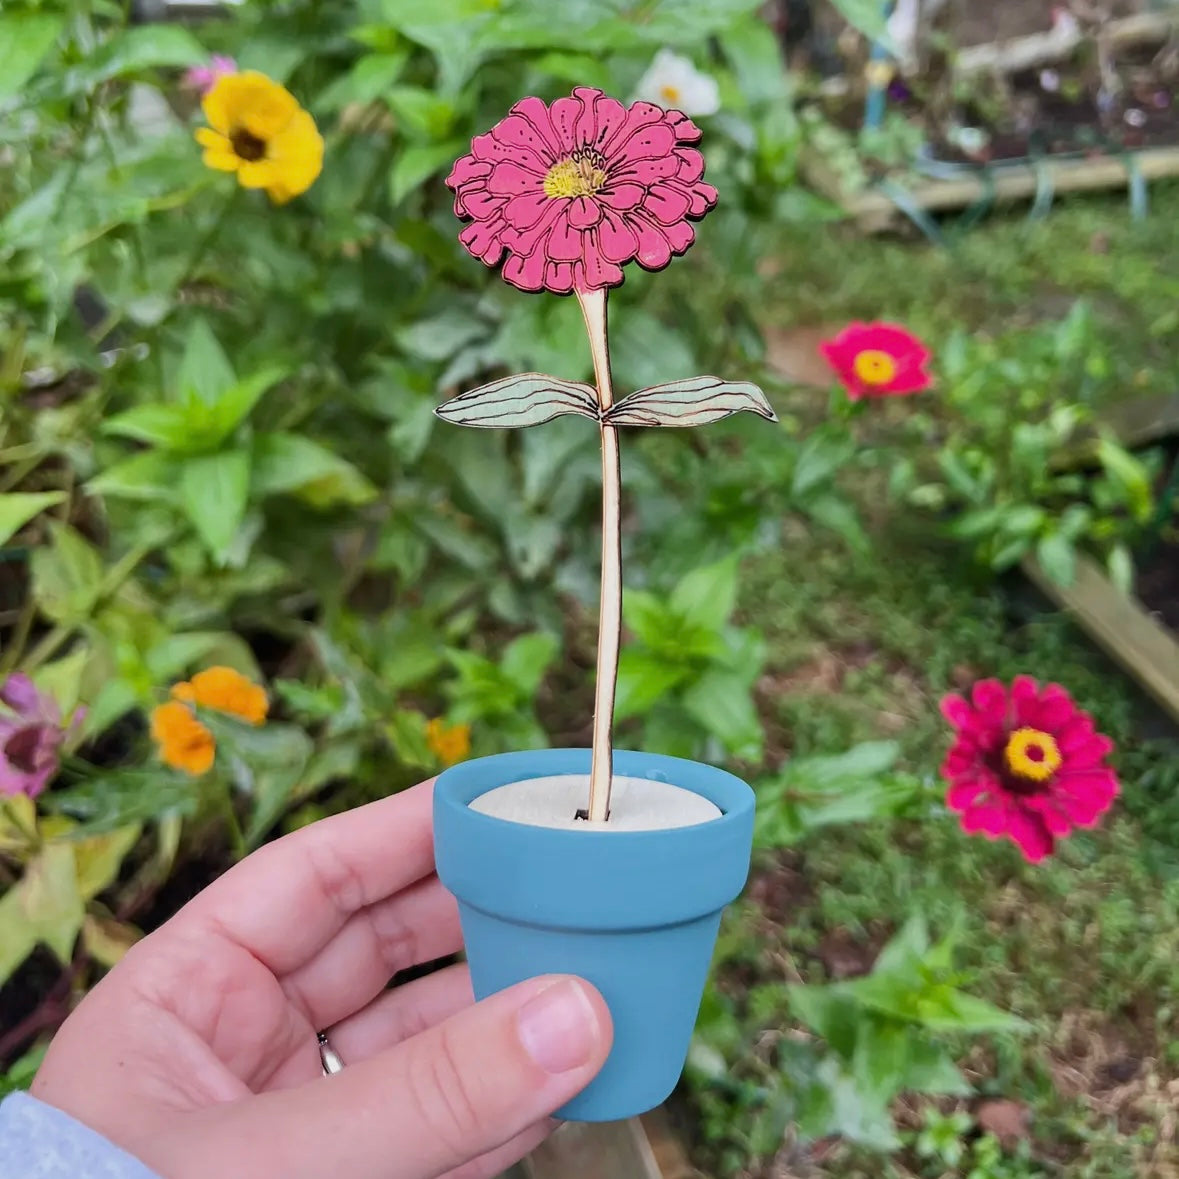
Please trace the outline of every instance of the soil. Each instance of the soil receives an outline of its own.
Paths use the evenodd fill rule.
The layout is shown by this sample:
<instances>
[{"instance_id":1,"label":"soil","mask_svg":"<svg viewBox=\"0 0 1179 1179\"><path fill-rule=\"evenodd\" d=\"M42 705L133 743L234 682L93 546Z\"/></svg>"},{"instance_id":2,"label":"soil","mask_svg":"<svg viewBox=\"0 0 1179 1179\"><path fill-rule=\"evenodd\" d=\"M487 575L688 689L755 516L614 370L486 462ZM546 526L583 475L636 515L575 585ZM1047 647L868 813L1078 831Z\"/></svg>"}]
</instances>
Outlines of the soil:
<instances>
[{"instance_id":1,"label":"soil","mask_svg":"<svg viewBox=\"0 0 1179 1179\"><path fill-rule=\"evenodd\" d=\"M1179 539L1162 544L1148 557L1140 563L1137 587L1137 595L1145 606L1165 626L1179 635Z\"/></svg>"},{"instance_id":2,"label":"soil","mask_svg":"<svg viewBox=\"0 0 1179 1179\"><path fill-rule=\"evenodd\" d=\"M1137 580L1135 589L1138 598L1162 625L1179 634L1179 513L1176 513L1169 528L1165 527L1158 541L1145 547L1137 556ZM1156 485L1156 495L1165 495L1169 483L1174 491L1174 480L1179 478L1179 441L1169 448L1169 460Z\"/></svg>"},{"instance_id":3,"label":"soil","mask_svg":"<svg viewBox=\"0 0 1179 1179\"><path fill-rule=\"evenodd\" d=\"M988 4L981 4L974 0L950 0L954 10L951 23L956 43L962 46L973 46L1042 32L1051 27L1054 9L1061 6L1061 0L994 0ZM1147 10L1150 5L1143 0L1111 0L1105 6L1112 18L1126 17Z\"/></svg>"}]
</instances>

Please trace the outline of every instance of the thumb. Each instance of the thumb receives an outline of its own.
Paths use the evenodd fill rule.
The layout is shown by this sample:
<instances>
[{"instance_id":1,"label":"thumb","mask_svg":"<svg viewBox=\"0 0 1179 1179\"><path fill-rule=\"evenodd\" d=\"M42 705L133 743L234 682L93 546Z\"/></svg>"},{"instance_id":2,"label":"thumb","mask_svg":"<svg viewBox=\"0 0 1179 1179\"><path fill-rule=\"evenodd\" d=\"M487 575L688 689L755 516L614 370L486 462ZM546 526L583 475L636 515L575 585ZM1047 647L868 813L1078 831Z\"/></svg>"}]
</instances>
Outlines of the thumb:
<instances>
[{"instance_id":1,"label":"thumb","mask_svg":"<svg viewBox=\"0 0 1179 1179\"><path fill-rule=\"evenodd\" d=\"M356 1179L420 1179L443 1174L510 1141L579 1093L597 1073L607 1057L612 1039L611 1019L601 995L581 979L553 976L531 980L493 996L381 1054L298 1089L266 1094L222 1109L223 1122L216 1133L225 1157L242 1160L240 1173L259 1179L321 1179L327 1161L332 1173Z\"/></svg>"}]
</instances>

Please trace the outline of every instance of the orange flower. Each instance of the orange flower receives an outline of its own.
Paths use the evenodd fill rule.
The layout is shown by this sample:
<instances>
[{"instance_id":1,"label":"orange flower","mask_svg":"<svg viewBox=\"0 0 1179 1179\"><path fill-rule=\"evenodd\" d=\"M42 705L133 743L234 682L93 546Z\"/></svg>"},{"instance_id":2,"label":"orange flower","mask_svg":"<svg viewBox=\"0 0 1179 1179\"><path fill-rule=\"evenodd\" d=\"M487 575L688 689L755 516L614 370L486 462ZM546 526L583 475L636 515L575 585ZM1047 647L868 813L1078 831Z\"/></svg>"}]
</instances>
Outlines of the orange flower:
<instances>
[{"instance_id":1,"label":"orange flower","mask_svg":"<svg viewBox=\"0 0 1179 1179\"><path fill-rule=\"evenodd\" d=\"M426 739L429 748L444 766L451 766L467 757L470 751L470 726L465 724L449 726L439 717L428 721L426 728Z\"/></svg>"},{"instance_id":2,"label":"orange flower","mask_svg":"<svg viewBox=\"0 0 1179 1179\"><path fill-rule=\"evenodd\" d=\"M178 683L170 691L174 699L231 715L256 726L262 724L268 714L268 700L265 690L234 669L222 666L213 666L194 675L190 681Z\"/></svg>"},{"instance_id":3,"label":"orange flower","mask_svg":"<svg viewBox=\"0 0 1179 1179\"><path fill-rule=\"evenodd\" d=\"M151 736L160 745L159 754L165 764L194 776L202 775L212 767L215 755L215 741L209 729L199 722L189 708L179 701L171 701L157 707L152 711L150 720Z\"/></svg>"}]
</instances>

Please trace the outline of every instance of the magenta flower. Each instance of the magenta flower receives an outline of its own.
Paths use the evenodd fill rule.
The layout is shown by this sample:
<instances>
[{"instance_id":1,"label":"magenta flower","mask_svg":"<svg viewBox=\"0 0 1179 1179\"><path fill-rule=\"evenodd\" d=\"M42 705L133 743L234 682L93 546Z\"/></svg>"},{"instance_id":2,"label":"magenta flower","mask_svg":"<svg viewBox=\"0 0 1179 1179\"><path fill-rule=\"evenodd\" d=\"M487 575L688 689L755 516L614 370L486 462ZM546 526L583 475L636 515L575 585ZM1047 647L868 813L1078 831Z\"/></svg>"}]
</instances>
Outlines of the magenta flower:
<instances>
[{"instance_id":1,"label":"magenta flower","mask_svg":"<svg viewBox=\"0 0 1179 1179\"><path fill-rule=\"evenodd\" d=\"M1097 731L1091 716L1078 708L1064 688L1051 682L1042 688L1029 676L1019 676L1008 689L995 679L975 683L969 701L958 695L946 696L940 706L957 735L942 767L942 775L950 784L946 804L961 816L962 830L995 839L1008 836L1030 862L1037 863L1053 852L1056 840L1069 834L1072 829L1094 827L1120 791L1115 773L1105 762L1114 744Z\"/></svg>"},{"instance_id":2,"label":"magenta flower","mask_svg":"<svg viewBox=\"0 0 1179 1179\"><path fill-rule=\"evenodd\" d=\"M18 673L8 676L0 690L0 700L11 711L11 715L0 713L0 795L11 796L23 794L33 799L46 788L59 767L59 751L68 734L56 701L49 695L38 691L26 675ZM74 715L68 728L71 732L84 715L80 709Z\"/></svg>"},{"instance_id":3,"label":"magenta flower","mask_svg":"<svg viewBox=\"0 0 1179 1179\"><path fill-rule=\"evenodd\" d=\"M202 96L211 89L221 76L238 73L238 67L234 58L223 55L213 55L207 65L189 68L184 75L184 86L197 90Z\"/></svg>"},{"instance_id":4,"label":"magenta flower","mask_svg":"<svg viewBox=\"0 0 1179 1179\"><path fill-rule=\"evenodd\" d=\"M459 237L468 252L492 267L503 261L503 278L522 290L561 293L596 290L620 284L623 278L622 265L634 260L648 270L660 270L694 243L692 221L701 219L716 203L716 189L702 181L705 160L693 145L702 133L684 113L640 101L629 107L593 88L582 87L549 106L537 98L526 98L515 104L506 118L472 142L472 152L458 160L446 182L455 192L455 213L470 222Z\"/></svg>"}]
</instances>

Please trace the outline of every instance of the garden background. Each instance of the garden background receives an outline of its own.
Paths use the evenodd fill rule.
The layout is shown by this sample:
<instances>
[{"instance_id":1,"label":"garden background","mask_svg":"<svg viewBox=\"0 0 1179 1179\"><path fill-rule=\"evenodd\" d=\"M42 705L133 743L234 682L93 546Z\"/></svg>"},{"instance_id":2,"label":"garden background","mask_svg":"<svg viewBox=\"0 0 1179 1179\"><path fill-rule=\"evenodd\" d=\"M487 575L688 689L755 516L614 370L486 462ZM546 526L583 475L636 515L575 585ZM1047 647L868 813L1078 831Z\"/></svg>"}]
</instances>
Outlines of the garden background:
<instances>
[{"instance_id":1,"label":"garden background","mask_svg":"<svg viewBox=\"0 0 1179 1179\"><path fill-rule=\"evenodd\" d=\"M579 423L562 420L522 433L454 430L432 412L450 394L511 371L591 374L575 300L522 296L464 253L444 179L453 162L524 93L552 99L583 83L628 100L666 49L715 82L701 147L721 199L688 255L657 276L635 270L613 298L613 355L620 388L713 371L761 382L781 420L624 434L626 637L619 691L619 745L712 760L742 773L759 791L757 850L749 889L729 917L674 1117L706 1175L1009 1179L1178 1175L1179 744L1172 721L1023 575L1032 566L1065 588L1089 562L1176 627L1174 437L1131 448L1114 427L1127 404L1172 404L1179 372L1179 188L1152 185L1149 216L1131 218L1124 192L1074 199L1034 221L1011 209L937 247L907 235L865 238L801 179L806 152L834 150L815 77L786 59L791 9L743 0L561 0L468 0L249 1L196 22L157 22L115 0L9 0L0 19L0 678L27 674L38 693L7 714L0 865L0 1088L27 1085L49 1033L122 952L250 848L285 831L405 787L459 758L539 745L588 745L597 603L598 454ZM1115 742L1122 797L1097 829L1074 833L1043 863L960 829L938 771L953 737L938 702L984 679L1058 681ZM289 87L325 139L324 169L306 193L280 204L201 163L199 80L216 53ZM818 349L853 320L901 322L933 351L934 388L915 396L850 401ZM210 667L232 668L267 692L265 723L247 704L201 714L213 765L162 761L148 721L175 685ZM829 46L863 65L880 11L847 0Z\"/></svg>"}]
</instances>

